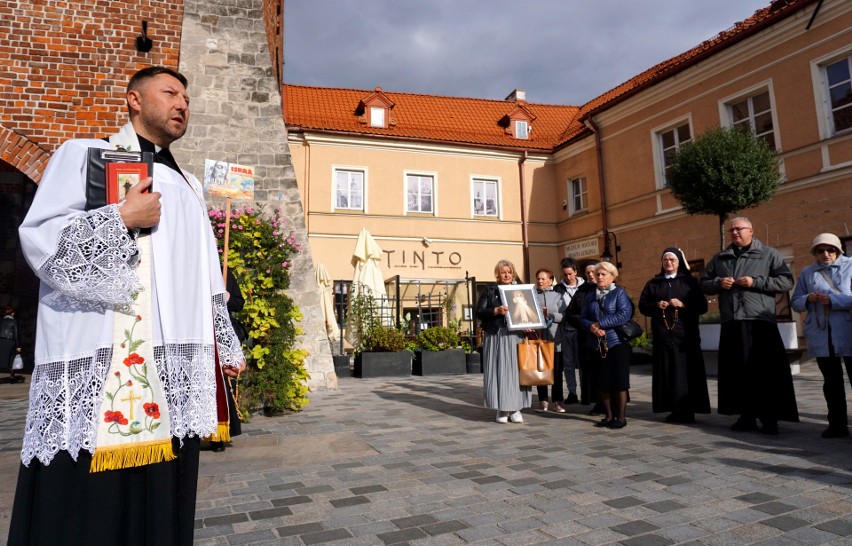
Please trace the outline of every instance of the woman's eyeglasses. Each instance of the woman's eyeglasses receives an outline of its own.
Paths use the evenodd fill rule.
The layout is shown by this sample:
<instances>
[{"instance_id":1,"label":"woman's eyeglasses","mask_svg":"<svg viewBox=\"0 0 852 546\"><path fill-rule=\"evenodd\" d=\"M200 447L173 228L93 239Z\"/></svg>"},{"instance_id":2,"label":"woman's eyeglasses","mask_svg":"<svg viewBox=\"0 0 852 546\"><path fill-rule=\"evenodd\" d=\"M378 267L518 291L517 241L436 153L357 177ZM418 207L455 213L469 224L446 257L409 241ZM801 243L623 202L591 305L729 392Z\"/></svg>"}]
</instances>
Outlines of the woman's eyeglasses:
<instances>
[{"instance_id":1,"label":"woman's eyeglasses","mask_svg":"<svg viewBox=\"0 0 852 546\"><path fill-rule=\"evenodd\" d=\"M832 247L818 247L813 251L817 254L836 254L838 250Z\"/></svg>"}]
</instances>

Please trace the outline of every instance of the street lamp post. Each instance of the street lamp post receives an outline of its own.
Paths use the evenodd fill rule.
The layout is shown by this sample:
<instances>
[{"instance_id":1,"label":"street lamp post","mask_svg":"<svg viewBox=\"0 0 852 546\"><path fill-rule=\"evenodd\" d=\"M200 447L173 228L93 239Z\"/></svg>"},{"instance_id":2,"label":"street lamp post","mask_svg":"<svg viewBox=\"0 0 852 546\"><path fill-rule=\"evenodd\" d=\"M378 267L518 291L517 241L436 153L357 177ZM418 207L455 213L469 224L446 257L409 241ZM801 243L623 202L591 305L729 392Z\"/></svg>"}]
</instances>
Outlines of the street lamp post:
<instances>
[{"instance_id":1,"label":"street lamp post","mask_svg":"<svg viewBox=\"0 0 852 546\"><path fill-rule=\"evenodd\" d=\"M622 247L618 244L616 235L614 232L606 231L604 238L604 250L601 256L602 261L613 262L614 257L614 264L619 270L623 267L620 261L619 262L618 254ZM615 252L614 256L611 251L611 247Z\"/></svg>"}]
</instances>

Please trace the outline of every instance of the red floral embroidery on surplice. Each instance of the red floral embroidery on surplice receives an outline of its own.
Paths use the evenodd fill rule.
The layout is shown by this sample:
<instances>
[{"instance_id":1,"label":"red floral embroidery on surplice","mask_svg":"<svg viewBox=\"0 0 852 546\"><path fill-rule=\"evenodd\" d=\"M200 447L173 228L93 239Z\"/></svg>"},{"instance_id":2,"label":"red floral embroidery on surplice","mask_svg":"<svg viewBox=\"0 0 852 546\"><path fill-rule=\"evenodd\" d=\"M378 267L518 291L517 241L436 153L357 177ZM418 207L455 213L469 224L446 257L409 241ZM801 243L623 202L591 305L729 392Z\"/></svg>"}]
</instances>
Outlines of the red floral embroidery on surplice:
<instances>
[{"instance_id":1,"label":"red floral embroidery on surplice","mask_svg":"<svg viewBox=\"0 0 852 546\"><path fill-rule=\"evenodd\" d=\"M107 410L105 413L104 422L110 423L113 422L117 423L120 425L124 425L128 424L128 420L124 417L121 411L111 411Z\"/></svg>"},{"instance_id":2,"label":"red floral embroidery on surplice","mask_svg":"<svg viewBox=\"0 0 852 546\"><path fill-rule=\"evenodd\" d=\"M131 353L122 361L126 366L130 367L134 365L141 364L146 360L137 353Z\"/></svg>"},{"instance_id":3,"label":"red floral embroidery on surplice","mask_svg":"<svg viewBox=\"0 0 852 546\"><path fill-rule=\"evenodd\" d=\"M152 402L150 403L144 403L143 406L145 413L150 417L154 419L160 418L160 413L159 409L158 404Z\"/></svg>"}]
</instances>

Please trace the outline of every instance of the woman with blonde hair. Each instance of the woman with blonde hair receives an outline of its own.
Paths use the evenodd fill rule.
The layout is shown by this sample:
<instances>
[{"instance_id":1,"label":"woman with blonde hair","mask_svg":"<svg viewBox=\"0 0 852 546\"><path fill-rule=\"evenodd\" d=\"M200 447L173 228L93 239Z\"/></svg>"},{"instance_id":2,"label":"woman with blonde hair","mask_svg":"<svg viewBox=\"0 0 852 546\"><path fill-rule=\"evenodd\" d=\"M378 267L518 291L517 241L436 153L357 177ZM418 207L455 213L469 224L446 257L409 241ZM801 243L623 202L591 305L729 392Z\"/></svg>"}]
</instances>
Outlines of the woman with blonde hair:
<instances>
[{"instance_id":1,"label":"woman with blonde hair","mask_svg":"<svg viewBox=\"0 0 852 546\"><path fill-rule=\"evenodd\" d=\"M531 387L521 387L519 381L517 355L517 346L523 339L523 332L509 330L506 319L509 309L501 300L498 285L513 285L516 275L514 263L504 259L497 263L494 270L497 284L489 284L478 300L476 314L484 331L483 354L484 406L497 411L496 419L497 423L523 423L521 409L531 407Z\"/></svg>"},{"instance_id":2,"label":"woman with blonde hair","mask_svg":"<svg viewBox=\"0 0 852 546\"><path fill-rule=\"evenodd\" d=\"M626 324L633 316L633 307L625 290L613 282L618 275L617 267L608 262L601 262L595 266L596 291L582 311L581 324L591 334L588 338L588 345L593 356L593 363L605 415L595 426L621 430L626 425L626 408L629 386L630 345L619 337L615 328Z\"/></svg>"}]
</instances>

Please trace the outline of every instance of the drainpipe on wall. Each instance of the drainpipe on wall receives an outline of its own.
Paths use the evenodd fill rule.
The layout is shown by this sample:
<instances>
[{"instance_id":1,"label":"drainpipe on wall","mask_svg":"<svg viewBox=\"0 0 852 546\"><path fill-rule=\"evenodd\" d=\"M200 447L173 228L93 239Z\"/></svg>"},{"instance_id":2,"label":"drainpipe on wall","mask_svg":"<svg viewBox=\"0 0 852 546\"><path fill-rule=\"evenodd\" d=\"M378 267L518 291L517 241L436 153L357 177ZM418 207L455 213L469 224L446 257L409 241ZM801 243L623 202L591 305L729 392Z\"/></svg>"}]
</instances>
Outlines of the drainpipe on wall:
<instances>
[{"instance_id":1,"label":"drainpipe on wall","mask_svg":"<svg viewBox=\"0 0 852 546\"><path fill-rule=\"evenodd\" d=\"M529 283L529 251L528 228L526 208L525 173L525 163L528 157L528 151L524 150L522 155L518 162L519 168L520 195L523 251L523 267L526 280L525 282Z\"/></svg>"},{"instance_id":2,"label":"drainpipe on wall","mask_svg":"<svg viewBox=\"0 0 852 546\"><path fill-rule=\"evenodd\" d=\"M593 132L595 137L595 144L597 160L599 187L602 227L605 245L607 244L608 236L608 217L606 199L606 189L602 155L602 147L600 134L600 130L593 120L591 116L582 119L585 126Z\"/></svg>"}]
</instances>

